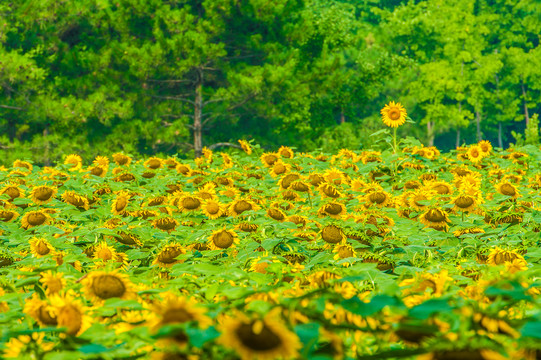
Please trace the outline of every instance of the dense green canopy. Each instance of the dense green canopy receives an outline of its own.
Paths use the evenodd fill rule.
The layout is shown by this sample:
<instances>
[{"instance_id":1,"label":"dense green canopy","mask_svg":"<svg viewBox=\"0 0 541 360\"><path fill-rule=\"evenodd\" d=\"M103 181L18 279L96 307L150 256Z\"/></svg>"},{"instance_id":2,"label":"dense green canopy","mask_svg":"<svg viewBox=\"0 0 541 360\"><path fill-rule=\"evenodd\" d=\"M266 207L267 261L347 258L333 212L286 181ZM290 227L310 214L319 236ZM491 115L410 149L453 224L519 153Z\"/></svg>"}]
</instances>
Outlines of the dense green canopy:
<instances>
[{"instance_id":1,"label":"dense green canopy","mask_svg":"<svg viewBox=\"0 0 541 360\"><path fill-rule=\"evenodd\" d=\"M326 0L91 0L71 2L52 0L0 2L0 142L3 164L19 158L46 164L61 160L66 154L77 153L86 158L122 151L132 154L166 154L187 157L199 154L203 146L253 139L269 149L284 144L306 150L346 147L356 149L372 145L378 138L367 136L383 127L378 111L391 100L403 103L414 122L400 127L399 135L414 135L427 144L447 148L486 139L503 148L515 140L510 131L521 133L541 107L541 3L536 0L430 0L426 1Z\"/></svg>"}]
</instances>

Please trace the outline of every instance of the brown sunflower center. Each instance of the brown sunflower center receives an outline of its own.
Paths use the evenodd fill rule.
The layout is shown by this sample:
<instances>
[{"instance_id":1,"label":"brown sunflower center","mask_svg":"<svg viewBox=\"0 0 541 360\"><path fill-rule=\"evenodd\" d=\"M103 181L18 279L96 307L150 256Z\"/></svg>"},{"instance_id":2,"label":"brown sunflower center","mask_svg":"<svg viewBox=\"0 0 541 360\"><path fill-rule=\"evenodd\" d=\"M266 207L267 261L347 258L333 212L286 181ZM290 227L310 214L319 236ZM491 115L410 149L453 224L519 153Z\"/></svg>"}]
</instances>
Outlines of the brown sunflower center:
<instances>
[{"instance_id":1,"label":"brown sunflower center","mask_svg":"<svg viewBox=\"0 0 541 360\"><path fill-rule=\"evenodd\" d=\"M268 211L268 215L272 218L276 220L281 221L285 219L284 213L279 210L274 208L270 208Z\"/></svg>"},{"instance_id":2,"label":"brown sunflower center","mask_svg":"<svg viewBox=\"0 0 541 360\"><path fill-rule=\"evenodd\" d=\"M238 227L239 229L246 232L252 232L256 230L257 230L258 226L254 224L251 224L247 222L243 222L238 225Z\"/></svg>"},{"instance_id":3,"label":"brown sunflower center","mask_svg":"<svg viewBox=\"0 0 541 360\"><path fill-rule=\"evenodd\" d=\"M39 318L42 323L46 325L57 325L57 317L49 311L45 305L41 305L39 309Z\"/></svg>"},{"instance_id":4,"label":"brown sunflower center","mask_svg":"<svg viewBox=\"0 0 541 360\"><path fill-rule=\"evenodd\" d=\"M127 156L119 154L118 154L114 156L114 161L119 165L124 165L128 163L129 159Z\"/></svg>"},{"instance_id":5,"label":"brown sunflower center","mask_svg":"<svg viewBox=\"0 0 541 360\"><path fill-rule=\"evenodd\" d=\"M395 121L401 118L401 114L399 110L400 109L395 108L391 108L388 112L388 116L391 120Z\"/></svg>"},{"instance_id":6,"label":"brown sunflower center","mask_svg":"<svg viewBox=\"0 0 541 360\"><path fill-rule=\"evenodd\" d=\"M155 159L149 159L147 163L147 167L151 169L156 169L160 167L161 166L161 162L159 160Z\"/></svg>"},{"instance_id":7,"label":"brown sunflower center","mask_svg":"<svg viewBox=\"0 0 541 360\"><path fill-rule=\"evenodd\" d=\"M306 183L298 181L297 181L293 183L292 183L291 187L292 185L293 190L301 192L307 192L309 189L308 185Z\"/></svg>"},{"instance_id":8,"label":"brown sunflower center","mask_svg":"<svg viewBox=\"0 0 541 360\"><path fill-rule=\"evenodd\" d=\"M127 199L125 197L121 197L117 199L115 206L115 210L118 212L120 212L125 209L128 203Z\"/></svg>"},{"instance_id":9,"label":"brown sunflower center","mask_svg":"<svg viewBox=\"0 0 541 360\"><path fill-rule=\"evenodd\" d=\"M174 259L182 253L182 249L178 247L173 247L171 248L167 248L161 251L158 256L158 261L163 262L161 263L169 264L173 263L177 261L178 260Z\"/></svg>"},{"instance_id":10,"label":"brown sunflower center","mask_svg":"<svg viewBox=\"0 0 541 360\"><path fill-rule=\"evenodd\" d=\"M282 188L286 189L295 181L299 180L299 178L300 178L298 174L290 174L285 176L284 176L281 181L281 184Z\"/></svg>"},{"instance_id":11,"label":"brown sunflower center","mask_svg":"<svg viewBox=\"0 0 541 360\"><path fill-rule=\"evenodd\" d=\"M251 210L252 209L252 205L248 202L244 200L239 200L241 201L236 202L234 206L234 209L237 214L239 214L245 211Z\"/></svg>"},{"instance_id":12,"label":"brown sunflower center","mask_svg":"<svg viewBox=\"0 0 541 360\"><path fill-rule=\"evenodd\" d=\"M504 250L496 253L493 258L494 264L499 265L504 264L507 260L507 262L511 262L514 260L519 258L518 254L516 254L510 251L506 251Z\"/></svg>"},{"instance_id":13,"label":"brown sunflower center","mask_svg":"<svg viewBox=\"0 0 541 360\"><path fill-rule=\"evenodd\" d=\"M341 213L342 212L342 208L340 205L340 204L335 203L331 203L326 205L325 206L324 211L332 215L337 215Z\"/></svg>"},{"instance_id":14,"label":"brown sunflower center","mask_svg":"<svg viewBox=\"0 0 541 360\"><path fill-rule=\"evenodd\" d=\"M161 218L163 219L159 219L156 223L156 227L162 230L171 230L175 228L177 224L176 223L173 219L167 218Z\"/></svg>"},{"instance_id":15,"label":"brown sunflower center","mask_svg":"<svg viewBox=\"0 0 541 360\"><path fill-rule=\"evenodd\" d=\"M35 196L38 200L42 201L46 201L50 199L52 196L54 192L53 193L53 189L46 187L38 187L35 192Z\"/></svg>"},{"instance_id":16,"label":"brown sunflower center","mask_svg":"<svg viewBox=\"0 0 541 360\"><path fill-rule=\"evenodd\" d=\"M104 174L105 170L103 167L99 166L94 166L96 167L92 167L90 173L91 171L91 174L96 176L100 176Z\"/></svg>"},{"instance_id":17,"label":"brown sunflower center","mask_svg":"<svg viewBox=\"0 0 541 360\"><path fill-rule=\"evenodd\" d=\"M39 241L36 245L35 249L37 254L42 255L42 256L45 255L49 254L51 250L50 249L44 241Z\"/></svg>"},{"instance_id":18,"label":"brown sunflower center","mask_svg":"<svg viewBox=\"0 0 541 360\"><path fill-rule=\"evenodd\" d=\"M43 224L46 220L46 216L40 212L31 212L33 213L29 213L27 220L30 225L34 226Z\"/></svg>"},{"instance_id":19,"label":"brown sunflower center","mask_svg":"<svg viewBox=\"0 0 541 360\"><path fill-rule=\"evenodd\" d=\"M338 254L340 258L345 259L343 258L353 257L353 249L347 246L340 246L338 250Z\"/></svg>"},{"instance_id":20,"label":"brown sunflower center","mask_svg":"<svg viewBox=\"0 0 541 360\"><path fill-rule=\"evenodd\" d=\"M207 212L212 215L219 213L220 209L220 208L217 203L212 202L207 204L206 209Z\"/></svg>"},{"instance_id":21,"label":"brown sunflower center","mask_svg":"<svg viewBox=\"0 0 541 360\"><path fill-rule=\"evenodd\" d=\"M342 234L342 230L338 227L334 225L329 225L325 227L324 227L322 231L322 236L323 240L327 242L332 244L337 243L341 241L343 237Z\"/></svg>"},{"instance_id":22,"label":"brown sunflower center","mask_svg":"<svg viewBox=\"0 0 541 360\"><path fill-rule=\"evenodd\" d=\"M148 205L150 206L154 206L163 204L165 200L165 198L164 196L161 196L154 198L149 201Z\"/></svg>"},{"instance_id":23,"label":"brown sunflower center","mask_svg":"<svg viewBox=\"0 0 541 360\"><path fill-rule=\"evenodd\" d=\"M60 309L57 317L59 325L67 328L67 333L71 335L75 335L81 329L82 323L82 315L78 308L72 305L67 305Z\"/></svg>"},{"instance_id":24,"label":"brown sunflower center","mask_svg":"<svg viewBox=\"0 0 541 360\"><path fill-rule=\"evenodd\" d=\"M107 274L105 275L101 275L95 278L92 283L92 289L97 296L104 300L115 297L119 297L123 296L126 291L126 288L122 280L116 276Z\"/></svg>"},{"instance_id":25,"label":"brown sunflower center","mask_svg":"<svg viewBox=\"0 0 541 360\"><path fill-rule=\"evenodd\" d=\"M9 196L10 196L11 200L15 199L16 198L21 196L20 192L17 187L16 187L10 186L12 187L7 187L3 192Z\"/></svg>"},{"instance_id":26,"label":"brown sunflower center","mask_svg":"<svg viewBox=\"0 0 541 360\"><path fill-rule=\"evenodd\" d=\"M216 247L221 248L223 249L228 248L232 245L234 241L234 238L228 231L224 230L215 234L212 238L212 240Z\"/></svg>"},{"instance_id":27,"label":"brown sunflower center","mask_svg":"<svg viewBox=\"0 0 541 360\"><path fill-rule=\"evenodd\" d=\"M265 163L269 165L273 165L278 159L278 157L272 154L268 154L270 155L265 156L263 160Z\"/></svg>"},{"instance_id":28,"label":"brown sunflower center","mask_svg":"<svg viewBox=\"0 0 541 360\"><path fill-rule=\"evenodd\" d=\"M167 309L163 315L163 318L162 323L165 324L178 323L182 323L190 321L194 319L193 315L185 309L183 308L173 308L171 309Z\"/></svg>"},{"instance_id":29,"label":"brown sunflower center","mask_svg":"<svg viewBox=\"0 0 541 360\"><path fill-rule=\"evenodd\" d=\"M336 198L340 196L340 194L336 188L329 184L326 184L326 185L322 187L322 190L325 195L330 197L332 198Z\"/></svg>"},{"instance_id":30,"label":"brown sunflower center","mask_svg":"<svg viewBox=\"0 0 541 360\"><path fill-rule=\"evenodd\" d=\"M182 199L182 206L186 209L191 210L198 209L200 205L200 201L196 198L191 197L187 197Z\"/></svg>"},{"instance_id":31,"label":"brown sunflower center","mask_svg":"<svg viewBox=\"0 0 541 360\"><path fill-rule=\"evenodd\" d=\"M8 222L14 218L15 214L14 212L10 211L0 211L0 220L5 221L3 222Z\"/></svg>"},{"instance_id":32,"label":"brown sunflower center","mask_svg":"<svg viewBox=\"0 0 541 360\"><path fill-rule=\"evenodd\" d=\"M260 351L262 352L274 349L280 346L282 343L282 339L264 324L262 328L258 329L255 322L240 325L235 331L238 338L244 346L254 351Z\"/></svg>"},{"instance_id":33,"label":"brown sunflower center","mask_svg":"<svg viewBox=\"0 0 541 360\"><path fill-rule=\"evenodd\" d=\"M444 185L440 184L435 186L432 189L436 191L437 193L441 195L445 194L449 194L450 192L450 188Z\"/></svg>"},{"instance_id":34,"label":"brown sunflower center","mask_svg":"<svg viewBox=\"0 0 541 360\"><path fill-rule=\"evenodd\" d=\"M516 190L514 186L508 183L504 183L500 188L502 194L510 196L515 196L516 194Z\"/></svg>"},{"instance_id":35,"label":"brown sunflower center","mask_svg":"<svg viewBox=\"0 0 541 360\"><path fill-rule=\"evenodd\" d=\"M376 204L380 204L384 203L387 198L386 194L380 191L376 191L369 194L368 197L369 201Z\"/></svg>"},{"instance_id":36,"label":"brown sunflower center","mask_svg":"<svg viewBox=\"0 0 541 360\"><path fill-rule=\"evenodd\" d=\"M461 196L456 199L455 204L457 206L460 208L467 208L474 204L474 199L468 196Z\"/></svg>"},{"instance_id":37,"label":"brown sunflower center","mask_svg":"<svg viewBox=\"0 0 541 360\"><path fill-rule=\"evenodd\" d=\"M431 209L426 213L425 218L431 222L440 222L445 221L445 215L441 210L437 209Z\"/></svg>"},{"instance_id":38,"label":"brown sunflower center","mask_svg":"<svg viewBox=\"0 0 541 360\"><path fill-rule=\"evenodd\" d=\"M277 164L275 164L275 166L273 168L274 173L279 174L283 174L287 170L285 166L283 164L279 163Z\"/></svg>"}]
</instances>

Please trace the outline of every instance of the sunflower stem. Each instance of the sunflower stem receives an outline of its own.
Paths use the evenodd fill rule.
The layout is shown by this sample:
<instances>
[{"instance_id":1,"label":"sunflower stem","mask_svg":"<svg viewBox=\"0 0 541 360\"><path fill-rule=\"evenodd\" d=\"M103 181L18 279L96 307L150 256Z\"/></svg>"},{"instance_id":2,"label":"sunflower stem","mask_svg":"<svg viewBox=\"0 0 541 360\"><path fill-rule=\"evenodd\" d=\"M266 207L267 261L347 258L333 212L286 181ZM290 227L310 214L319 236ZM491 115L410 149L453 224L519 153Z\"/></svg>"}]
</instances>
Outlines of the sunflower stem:
<instances>
[{"instance_id":1,"label":"sunflower stem","mask_svg":"<svg viewBox=\"0 0 541 360\"><path fill-rule=\"evenodd\" d=\"M396 133L397 135L397 127L394 127L393 130L393 151L395 155L397 152Z\"/></svg>"},{"instance_id":2,"label":"sunflower stem","mask_svg":"<svg viewBox=\"0 0 541 360\"><path fill-rule=\"evenodd\" d=\"M312 207L312 201L311 200L310 191L307 192L307 193L310 206Z\"/></svg>"}]
</instances>

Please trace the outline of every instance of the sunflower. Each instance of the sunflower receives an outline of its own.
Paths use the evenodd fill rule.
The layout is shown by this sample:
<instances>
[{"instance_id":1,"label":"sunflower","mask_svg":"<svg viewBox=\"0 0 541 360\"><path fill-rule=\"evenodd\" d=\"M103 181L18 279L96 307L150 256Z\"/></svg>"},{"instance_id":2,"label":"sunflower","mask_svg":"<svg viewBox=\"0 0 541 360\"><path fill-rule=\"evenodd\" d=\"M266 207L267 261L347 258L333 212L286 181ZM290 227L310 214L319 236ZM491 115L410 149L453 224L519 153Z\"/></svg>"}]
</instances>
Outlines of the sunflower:
<instances>
[{"instance_id":1,"label":"sunflower","mask_svg":"<svg viewBox=\"0 0 541 360\"><path fill-rule=\"evenodd\" d=\"M468 148L467 155L468 159L473 163L476 164L481 161L483 157L483 153L478 145L473 145Z\"/></svg>"},{"instance_id":2,"label":"sunflower","mask_svg":"<svg viewBox=\"0 0 541 360\"><path fill-rule=\"evenodd\" d=\"M293 158L294 154L293 150L289 147L285 146L281 146L278 151L278 153L281 157L288 158Z\"/></svg>"},{"instance_id":3,"label":"sunflower","mask_svg":"<svg viewBox=\"0 0 541 360\"><path fill-rule=\"evenodd\" d=\"M428 190L420 190L422 191L417 191L411 195L408 199L408 203L410 207L418 211L422 211L427 208L425 202L429 201L434 197L435 193L434 191ZM408 193L403 193L406 194Z\"/></svg>"},{"instance_id":4,"label":"sunflower","mask_svg":"<svg viewBox=\"0 0 541 360\"><path fill-rule=\"evenodd\" d=\"M65 288L66 284L66 279L64 278L62 273L54 273L49 270L48 271L41 273L41 277L40 282L45 288L45 293L49 296L58 293Z\"/></svg>"},{"instance_id":5,"label":"sunflower","mask_svg":"<svg viewBox=\"0 0 541 360\"><path fill-rule=\"evenodd\" d=\"M323 228L320 233L323 240L328 243L331 244L336 244L346 240L346 236L344 234L343 230L339 227L335 225L328 225L324 227Z\"/></svg>"},{"instance_id":6,"label":"sunflower","mask_svg":"<svg viewBox=\"0 0 541 360\"><path fill-rule=\"evenodd\" d=\"M342 196L341 192L334 186L328 183L321 183L318 188L318 192L319 190L322 198L327 197L334 199L336 199Z\"/></svg>"},{"instance_id":7,"label":"sunflower","mask_svg":"<svg viewBox=\"0 0 541 360\"><path fill-rule=\"evenodd\" d=\"M196 196L189 193L184 194L180 195L173 199L173 205L176 205L179 211L183 212L194 211L198 210L201 206L202 202L200 198Z\"/></svg>"},{"instance_id":8,"label":"sunflower","mask_svg":"<svg viewBox=\"0 0 541 360\"><path fill-rule=\"evenodd\" d=\"M152 264L155 264L161 267L170 267L177 263L180 263L184 261L182 260L175 259L180 255L186 254L186 250L178 243L173 243L165 246L160 250Z\"/></svg>"},{"instance_id":9,"label":"sunflower","mask_svg":"<svg viewBox=\"0 0 541 360\"><path fill-rule=\"evenodd\" d=\"M81 208L87 210L89 209L89 202L87 198L78 194L74 191L65 191L62 195L62 200L66 203L68 203L78 208Z\"/></svg>"},{"instance_id":10,"label":"sunflower","mask_svg":"<svg viewBox=\"0 0 541 360\"><path fill-rule=\"evenodd\" d=\"M0 194L4 194L8 195L10 199L8 201L12 202L14 199L19 198L24 196L24 192L23 191L18 185L12 184L7 184L5 187L0 190Z\"/></svg>"},{"instance_id":11,"label":"sunflower","mask_svg":"<svg viewBox=\"0 0 541 360\"><path fill-rule=\"evenodd\" d=\"M25 213L21 220L21 225L24 229L28 229L36 226L45 225L49 224L52 220L52 218L46 212L41 210L31 211Z\"/></svg>"},{"instance_id":12,"label":"sunflower","mask_svg":"<svg viewBox=\"0 0 541 360\"><path fill-rule=\"evenodd\" d=\"M97 155L93 162L94 165L106 168L109 166L109 159L106 157Z\"/></svg>"},{"instance_id":13,"label":"sunflower","mask_svg":"<svg viewBox=\"0 0 541 360\"><path fill-rule=\"evenodd\" d=\"M336 219L340 219L341 218L347 214L347 211L345 205L339 202L330 202L323 204L318 211L318 216L329 216Z\"/></svg>"},{"instance_id":14,"label":"sunflower","mask_svg":"<svg viewBox=\"0 0 541 360\"><path fill-rule=\"evenodd\" d=\"M111 206L111 212L116 215L122 215L126 214L126 210L128 206L130 198L130 194L124 191L120 191L117 195Z\"/></svg>"},{"instance_id":15,"label":"sunflower","mask_svg":"<svg viewBox=\"0 0 541 360\"><path fill-rule=\"evenodd\" d=\"M467 194L460 194L451 200L454 205L454 210L459 211L468 212L472 212L478 205L477 197Z\"/></svg>"},{"instance_id":16,"label":"sunflower","mask_svg":"<svg viewBox=\"0 0 541 360\"><path fill-rule=\"evenodd\" d=\"M205 315L205 309L199 305L196 301L191 298L180 296L168 291L160 294L162 301L156 301L151 308L152 312L151 319L147 322L152 334L157 334L159 346L165 346L169 345L184 346L188 340L188 336L184 330L180 328L168 333L165 337L158 334L159 330L164 326L190 324L189 323L196 324L199 328L204 329L212 324L211 319Z\"/></svg>"},{"instance_id":17,"label":"sunflower","mask_svg":"<svg viewBox=\"0 0 541 360\"><path fill-rule=\"evenodd\" d=\"M152 221L152 224L154 227L164 231L167 231L169 233L175 230L175 228L180 224L177 220L172 217L161 217L163 218L158 218Z\"/></svg>"},{"instance_id":18,"label":"sunflower","mask_svg":"<svg viewBox=\"0 0 541 360\"><path fill-rule=\"evenodd\" d=\"M239 143L244 152L248 155L251 155L252 153L252 149L249 143L245 140L238 140Z\"/></svg>"},{"instance_id":19,"label":"sunflower","mask_svg":"<svg viewBox=\"0 0 541 360\"><path fill-rule=\"evenodd\" d=\"M120 153L116 153L112 155L113 160L117 165L122 166L127 166L131 163L132 159L132 158L124 154Z\"/></svg>"},{"instance_id":20,"label":"sunflower","mask_svg":"<svg viewBox=\"0 0 541 360\"><path fill-rule=\"evenodd\" d=\"M26 314L32 317L39 325L45 327L50 326L54 326L58 325L57 318L56 308L51 305L48 301L41 300L35 292L32 296L26 299L23 311Z\"/></svg>"},{"instance_id":21,"label":"sunflower","mask_svg":"<svg viewBox=\"0 0 541 360\"><path fill-rule=\"evenodd\" d=\"M347 176L340 170L336 168L332 167L332 168L326 170L322 175L326 182L330 184L339 185L346 182L347 178Z\"/></svg>"},{"instance_id":22,"label":"sunflower","mask_svg":"<svg viewBox=\"0 0 541 360\"><path fill-rule=\"evenodd\" d=\"M428 182L427 186L430 190L434 191L439 195L449 195L453 193L453 190L452 185L444 181L433 181L429 183Z\"/></svg>"},{"instance_id":23,"label":"sunflower","mask_svg":"<svg viewBox=\"0 0 541 360\"><path fill-rule=\"evenodd\" d=\"M108 169L107 167L99 166L91 166L93 167L89 167L88 170L90 173L90 174L98 177L102 177L102 178L106 176Z\"/></svg>"},{"instance_id":24,"label":"sunflower","mask_svg":"<svg viewBox=\"0 0 541 360\"><path fill-rule=\"evenodd\" d=\"M208 246L213 250L221 250L236 246L234 245L239 242L237 235L234 231L223 228L213 231L209 239Z\"/></svg>"},{"instance_id":25,"label":"sunflower","mask_svg":"<svg viewBox=\"0 0 541 360\"><path fill-rule=\"evenodd\" d=\"M56 195L58 190L54 187L52 187L44 185L45 186L38 186L33 188L31 194L31 198L34 203L39 205L40 204L44 204L50 202Z\"/></svg>"},{"instance_id":26,"label":"sunflower","mask_svg":"<svg viewBox=\"0 0 541 360\"><path fill-rule=\"evenodd\" d=\"M296 215L290 215L292 216L288 216L286 219L287 222L291 222L297 225L299 229L305 227L309 220L308 219L306 216Z\"/></svg>"},{"instance_id":27,"label":"sunflower","mask_svg":"<svg viewBox=\"0 0 541 360\"><path fill-rule=\"evenodd\" d=\"M404 107L400 103L396 103L393 100L381 110L382 120L386 126L395 128L402 125L406 122L407 113Z\"/></svg>"},{"instance_id":28,"label":"sunflower","mask_svg":"<svg viewBox=\"0 0 541 360\"><path fill-rule=\"evenodd\" d=\"M88 297L100 302L110 298L131 299L136 297L136 294L133 289L133 285L126 274L120 273L116 270L112 271L113 272L94 271L87 274L81 282L83 286L83 291Z\"/></svg>"},{"instance_id":29,"label":"sunflower","mask_svg":"<svg viewBox=\"0 0 541 360\"><path fill-rule=\"evenodd\" d=\"M153 170L160 168L163 166L163 160L157 157L150 157L145 161L143 165L147 168Z\"/></svg>"},{"instance_id":30,"label":"sunflower","mask_svg":"<svg viewBox=\"0 0 541 360\"><path fill-rule=\"evenodd\" d=\"M503 195L509 196L514 199L518 198L520 194L518 189L511 182L507 181L504 181L499 183L495 186L497 191L497 192Z\"/></svg>"},{"instance_id":31,"label":"sunflower","mask_svg":"<svg viewBox=\"0 0 541 360\"><path fill-rule=\"evenodd\" d=\"M292 183L301 179L301 177L299 174L295 173L290 173L285 175L280 179L279 183L280 189L285 190L283 189L288 189L291 185Z\"/></svg>"},{"instance_id":32,"label":"sunflower","mask_svg":"<svg viewBox=\"0 0 541 360\"><path fill-rule=\"evenodd\" d=\"M224 204L223 204L218 201L211 199L207 199L209 200L204 200L201 207L203 214L204 214L210 219L216 219L223 215L225 213L225 209Z\"/></svg>"},{"instance_id":33,"label":"sunflower","mask_svg":"<svg viewBox=\"0 0 541 360\"><path fill-rule=\"evenodd\" d=\"M192 172L192 170L189 164L178 164L176 167L176 171L180 174L187 176L191 176L190 175Z\"/></svg>"},{"instance_id":34,"label":"sunflower","mask_svg":"<svg viewBox=\"0 0 541 360\"><path fill-rule=\"evenodd\" d=\"M54 255L55 251L55 249L46 239L33 237L35 238L30 239L29 241L32 255L38 258L40 258L47 255Z\"/></svg>"},{"instance_id":35,"label":"sunflower","mask_svg":"<svg viewBox=\"0 0 541 360\"><path fill-rule=\"evenodd\" d=\"M347 243L342 243L344 244L338 244L334 247L333 251L336 255L334 256L334 260L338 260L352 257L356 257L356 251L354 250L352 245Z\"/></svg>"},{"instance_id":36,"label":"sunflower","mask_svg":"<svg viewBox=\"0 0 541 360\"><path fill-rule=\"evenodd\" d=\"M215 189L217 185L216 184L212 182L208 182L198 189L197 193L196 194L200 199L204 200L215 199L216 197L216 191Z\"/></svg>"},{"instance_id":37,"label":"sunflower","mask_svg":"<svg viewBox=\"0 0 541 360\"><path fill-rule=\"evenodd\" d=\"M74 171L78 170L82 168L82 157L76 154L71 154L66 157L64 161L64 164L69 166L69 171Z\"/></svg>"},{"instance_id":38,"label":"sunflower","mask_svg":"<svg viewBox=\"0 0 541 360\"><path fill-rule=\"evenodd\" d=\"M18 159L13 162L13 167L15 167L24 168L30 172L32 171L33 167L33 166L30 162L18 160Z\"/></svg>"},{"instance_id":39,"label":"sunflower","mask_svg":"<svg viewBox=\"0 0 541 360\"><path fill-rule=\"evenodd\" d=\"M249 318L244 314L239 312L231 316L225 317L219 329L222 335L217 341L228 348L235 350L242 360L271 360L279 358L297 358L299 355L298 351L301 347L301 342L295 333L290 331L280 319L278 314L282 309L277 307L262 318Z\"/></svg>"},{"instance_id":40,"label":"sunflower","mask_svg":"<svg viewBox=\"0 0 541 360\"><path fill-rule=\"evenodd\" d=\"M236 217L243 213L243 212L253 210L259 210L257 209L261 208L252 201L247 199L238 198L230 203L228 210L229 215L232 216Z\"/></svg>"},{"instance_id":41,"label":"sunflower","mask_svg":"<svg viewBox=\"0 0 541 360\"><path fill-rule=\"evenodd\" d=\"M525 261L523 257L518 252L516 249L512 250L505 250L497 246L490 250L486 263L490 265L502 265L506 262L512 262L517 259L523 261Z\"/></svg>"},{"instance_id":42,"label":"sunflower","mask_svg":"<svg viewBox=\"0 0 541 360\"><path fill-rule=\"evenodd\" d=\"M258 229L258 225L249 223L250 222L242 222L238 224L234 227L237 229L244 232L253 232L257 230Z\"/></svg>"},{"instance_id":43,"label":"sunflower","mask_svg":"<svg viewBox=\"0 0 541 360\"><path fill-rule=\"evenodd\" d=\"M45 335L43 332L34 332L30 335L20 335L16 337L11 337L8 342L4 344L5 349L3 351L3 358L7 359L10 358L19 359L28 358L28 354L33 354L39 353L40 358L55 348L55 343L51 342L43 342Z\"/></svg>"},{"instance_id":44,"label":"sunflower","mask_svg":"<svg viewBox=\"0 0 541 360\"><path fill-rule=\"evenodd\" d=\"M280 160L277 160L273 165L270 171L270 175L273 177L277 177L282 175L285 174L290 171L291 167L292 166Z\"/></svg>"},{"instance_id":45,"label":"sunflower","mask_svg":"<svg viewBox=\"0 0 541 360\"><path fill-rule=\"evenodd\" d=\"M261 161L265 167L270 167L274 165L280 158L280 155L277 153L270 152L268 153L264 153L260 158Z\"/></svg>"},{"instance_id":46,"label":"sunflower","mask_svg":"<svg viewBox=\"0 0 541 360\"><path fill-rule=\"evenodd\" d=\"M286 215L281 209L274 207L269 207L271 208L267 209L267 215L271 218L278 221L283 221L286 219Z\"/></svg>"},{"instance_id":47,"label":"sunflower","mask_svg":"<svg viewBox=\"0 0 541 360\"><path fill-rule=\"evenodd\" d=\"M428 208L418 219L426 226L438 230L446 230L448 227L449 220L447 212L440 208Z\"/></svg>"},{"instance_id":48,"label":"sunflower","mask_svg":"<svg viewBox=\"0 0 541 360\"><path fill-rule=\"evenodd\" d=\"M104 241L103 241L94 247L94 249L92 257L96 260L107 261L112 260L116 260L117 258L117 254L116 249L110 246Z\"/></svg>"},{"instance_id":49,"label":"sunflower","mask_svg":"<svg viewBox=\"0 0 541 360\"><path fill-rule=\"evenodd\" d=\"M390 204L391 200L391 195L387 192L383 190L374 190L369 192L364 196L365 206L369 207L372 206L381 207L379 208L385 207Z\"/></svg>"},{"instance_id":50,"label":"sunflower","mask_svg":"<svg viewBox=\"0 0 541 360\"><path fill-rule=\"evenodd\" d=\"M79 336L89 328L92 322L92 318L86 314L87 308L83 306L82 302L72 289L62 295L56 294L50 297L50 302L56 314L57 326L65 329L66 334L72 336Z\"/></svg>"},{"instance_id":51,"label":"sunflower","mask_svg":"<svg viewBox=\"0 0 541 360\"><path fill-rule=\"evenodd\" d=\"M0 210L0 221L5 222L10 222L16 219L19 215L19 213L13 210L9 210L4 209Z\"/></svg>"}]
</instances>

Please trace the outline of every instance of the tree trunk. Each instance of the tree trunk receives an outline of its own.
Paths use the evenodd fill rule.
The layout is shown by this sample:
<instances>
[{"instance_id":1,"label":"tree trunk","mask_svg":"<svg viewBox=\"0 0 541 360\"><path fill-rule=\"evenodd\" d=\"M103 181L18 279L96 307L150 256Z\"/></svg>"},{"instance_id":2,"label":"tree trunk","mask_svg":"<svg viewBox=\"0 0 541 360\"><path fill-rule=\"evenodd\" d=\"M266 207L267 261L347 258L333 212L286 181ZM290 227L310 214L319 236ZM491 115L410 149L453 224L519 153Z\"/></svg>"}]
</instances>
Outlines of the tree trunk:
<instances>
[{"instance_id":1,"label":"tree trunk","mask_svg":"<svg viewBox=\"0 0 541 360\"><path fill-rule=\"evenodd\" d=\"M341 124L345 123L345 115L343 111L343 109L341 109L340 116L339 124Z\"/></svg>"},{"instance_id":2,"label":"tree trunk","mask_svg":"<svg viewBox=\"0 0 541 360\"><path fill-rule=\"evenodd\" d=\"M198 73L198 78L195 86L194 119L193 131L194 137L194 145L195 157L198 158L202 156L202 112L203 104L202 95L203 73L200 69Z\"/></svg>"},{"instance_id":3,"label":"tree trunk","mask_svg":"<svg viewBox=\"0 0 541 360\"><path fill-rule=\"evenodd\" d=\"M477 134L477 140L478 142L482 140L480 126L481 118L481 114L477 107L475 111L476 112L476 116Z\"/></svg>"},{"instance_id":4,"label":"tree trunk","mask_svg":"<svg viewBox=\"0 0 541 360\"><path fill-rule=\"evenodd\" d=\"M498 147L503 149L502 132L502 125L500 121L498 124Z\"/></svg>"},{"instance_id":5,"label":"tree trunk","mask_svg":"<svg viewBox=\"0 0 541 360\"><path fill-rule=\"evenodd\" d=\"M528 126L530 120L529 115L527 104L526 95L526 91L524 83L522 79L521 80L521 86L523 99L524 113L525 117L526 127Z\"/></svg>"},{"instance_id":6,"label":"tree trunk","mask_svg":"<svg viewBox=\"0 0 541 360\"><path fill-rule=\"evenodd\" d=\"M434 122L428 121L427 124L427 142L429 147L432 146L434 146L434 141L435 137L434 132Z\"/></svg>"},{"instance_id":7,"label":"tree trunk","mask_svg":"<svg viewBox=\"0 0 541 360\"><path fill-rule=\"evenodd\" d=\"M457 127L456 134L456 147L457 149L460 145L460 128Z\"/></svg>"}]
</instances>

